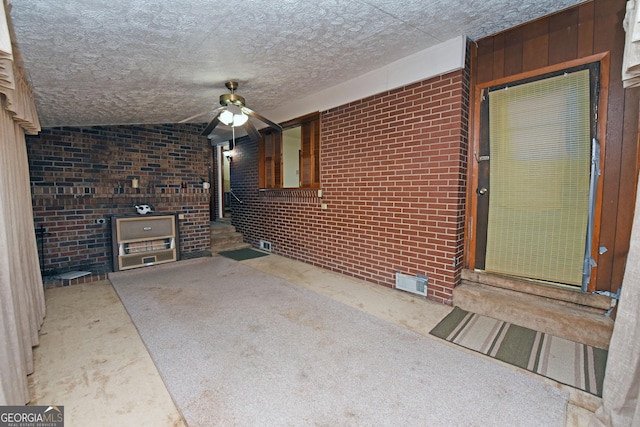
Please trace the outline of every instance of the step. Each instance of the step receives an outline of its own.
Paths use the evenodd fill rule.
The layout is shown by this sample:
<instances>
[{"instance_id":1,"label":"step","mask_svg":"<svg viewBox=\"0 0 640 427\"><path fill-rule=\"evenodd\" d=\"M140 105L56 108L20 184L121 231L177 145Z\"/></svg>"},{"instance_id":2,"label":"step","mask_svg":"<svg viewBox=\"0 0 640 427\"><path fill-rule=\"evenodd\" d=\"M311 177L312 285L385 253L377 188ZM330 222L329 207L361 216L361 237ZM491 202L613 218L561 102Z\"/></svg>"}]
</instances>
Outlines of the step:
<instances>
[{"instance_id":1,"label":"step","mask_svg":"<svg viewBox=\"0 0 640 427\"><path fill-rule=\"evenodd\" d=\"M603 313L607 311L611 308L611 298L606 296L592 293L582 292L576 287L564 287L544 282L530 280L480 271L462 269L461 280L507 289L550 299L556 301L561 304L572 306L597 313Z\"/></svg>"},{"instance_id":2,"label":"step","mask_svg":"<svg viewBox=\"0 0 640 427\"><path fill-rule=\"evenodd\" d=\"M210 224L211 234L228 233L237 231L236 230L236 228L232 225L230 223L218 221L212 221Z\"/></svg>"},{"instance_id":3,"label":"step","mask_svg":"<svg viewBox=\"0 0 640 427\"><path fill-rule=\"evenodd\" d=\"M466 280L453 290L453 304L465 310L539 331L555 336L604 349L608 349L614 322L611 318L604 315L604 311L596 312L591 308L584 309L575 304L566 304L549 298Z\"/></svg>"},{"instance_id":4,"label":"step","mask_svg":"<svg viewBox=\"0 0 640 427\"><path fill-rule=\"evenodd\" d=\"M252 248L251 247L250 243L240 242L238 243L229 243L221 245L216 246L212 246L211 251L212 253L216 254L222 252L231 251L248 248Z\"/></svg>"},{"instance_id":5,"label":"step","mask_svg":"<svg viewBox=\"0 0 640 427\"><path fill-rule=\"evenodd\" d=\"M235 227L226 221L212 221L210 225L211 229L211 252L215 254L221 252L242 249L251 247L251 245L243 241L243 235L236 231Z\"/></svg>"},{"instance_id":6,"label":"step","mask_svg":"<svg viewBox=\"0 0 640 427\"><path fill-rule=\"evenodd\" d=\"M233 231L231 232L225 232L211 233L211 244L212 246L230 243L243 242L243 235L238 232Z\"/></svg>"}]
</instances>

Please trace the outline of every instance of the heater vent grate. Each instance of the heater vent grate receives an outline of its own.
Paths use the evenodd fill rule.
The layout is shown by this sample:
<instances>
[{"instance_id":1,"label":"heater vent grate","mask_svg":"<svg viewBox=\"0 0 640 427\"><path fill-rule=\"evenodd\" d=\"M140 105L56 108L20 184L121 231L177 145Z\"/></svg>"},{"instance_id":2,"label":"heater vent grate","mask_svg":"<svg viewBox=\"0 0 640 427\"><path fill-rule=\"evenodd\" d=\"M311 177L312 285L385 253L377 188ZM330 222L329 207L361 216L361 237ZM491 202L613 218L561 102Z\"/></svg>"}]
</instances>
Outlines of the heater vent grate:
<instances>
[{"instance_id":1,"label":"heater vent grate","mask_svg":"<svg viewBox=\"0 0 640 427\"><path fill-rule=\"evenodd\" d=\"M426 296L427 292L428 278L424 275L411 276L396 272L396 281L395 288L419 295Z\"/></svg>"},{"instance_id":2,"label":"heater vent grate","mask_svg":"<svg viewBox=\"0 0 640 427\"><path fill-rule=\"evenodd\" d=\"M262 250L269 252L271 252L271 243L267 241L261 240L259 242L259 248Z\"/></svg>"}]
</instances>

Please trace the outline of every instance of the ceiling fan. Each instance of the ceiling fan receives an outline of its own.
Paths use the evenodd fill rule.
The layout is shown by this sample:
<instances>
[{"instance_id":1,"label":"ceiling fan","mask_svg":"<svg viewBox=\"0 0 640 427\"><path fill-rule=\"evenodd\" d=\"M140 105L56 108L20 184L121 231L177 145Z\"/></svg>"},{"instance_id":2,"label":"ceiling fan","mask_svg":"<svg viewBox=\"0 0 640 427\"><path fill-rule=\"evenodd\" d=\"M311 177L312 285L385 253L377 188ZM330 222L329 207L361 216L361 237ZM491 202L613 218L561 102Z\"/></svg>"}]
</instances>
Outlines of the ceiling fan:
<instances>
[{"instance_id":1,"label":"ceiling fan","mask_svg":"<svg viewBox=\"0 0 640 427\"><path fill-rule=\"evenodd\" d=\"M252 117L266 124L277 131L282 131L282 127L245 106L245 98L235 93L235 91L238 87L238 82L234 81L229 81L224 84L231 93L221 95L219 101L221 106L214 110L214 116L200 135L205 136L209 136L220 123L231 127L233 132L233 138L235 141L235 128L242 126L251 140L256 141L260 139L260 135L257 129L248 119ZM187 122L211 112L209 111L187 118L179 123Z\"/></svg>"}]
</instances>

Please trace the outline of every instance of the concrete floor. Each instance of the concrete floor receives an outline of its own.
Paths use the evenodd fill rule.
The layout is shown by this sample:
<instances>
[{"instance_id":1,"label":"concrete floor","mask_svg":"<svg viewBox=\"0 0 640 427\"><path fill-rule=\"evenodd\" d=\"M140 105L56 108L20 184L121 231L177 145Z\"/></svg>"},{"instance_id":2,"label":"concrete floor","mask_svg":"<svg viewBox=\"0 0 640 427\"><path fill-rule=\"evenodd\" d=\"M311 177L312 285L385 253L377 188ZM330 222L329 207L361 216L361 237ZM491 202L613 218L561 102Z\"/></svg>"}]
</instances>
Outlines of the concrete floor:
<instances>
[{"instance_id":1,"label":"concrete floor","mask_svg":"<svg viewBox=\"0 0 640 427\"><path fill-rule=\"evenodd\" d=\"M117 295L108 281L50 289L46 290L47 314L41 333L41 343L34 351L35 372L29 377L32 399L31 405L64 405L66 427L128 425L151 426L186 426L185 422L172 400L154 364ZM429 337L428 332L452 309L403 292L375 285L275 255L241 261L246 265L304 287L385 320ZM567 413L567 426L587 426L593 410L599 405L599 398L527 372L519 370L570 392L570 402Z\"/></svg>"}]
</instances>

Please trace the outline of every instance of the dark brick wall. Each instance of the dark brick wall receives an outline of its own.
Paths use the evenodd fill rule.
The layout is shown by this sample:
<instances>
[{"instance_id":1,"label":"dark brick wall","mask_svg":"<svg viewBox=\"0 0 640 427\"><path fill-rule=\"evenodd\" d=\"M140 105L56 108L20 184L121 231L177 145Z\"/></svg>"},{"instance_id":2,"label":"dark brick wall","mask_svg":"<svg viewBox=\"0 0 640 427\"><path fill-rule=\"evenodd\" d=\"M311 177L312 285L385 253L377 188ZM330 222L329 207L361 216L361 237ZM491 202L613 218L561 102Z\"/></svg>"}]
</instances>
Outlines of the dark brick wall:
<instances>
[{"instance_id":1,"label":"dark brick wall","mask_svg":"<svg viewBox=\"0 0 640 427\"><path fill-rule=\"evenodd\" d=\"M321 114L321 185L323 197L318 197L317 190L258 190L258 151L256 143L237 144L231 167L232 188L245 203L233 205L233 223L255 247L261 239L270 241L275 253L385 286L394 285L396 271L411 275L426 274L429 278L428 298L445 303L451 303L452 290L460 278L463 250L469 90L469 72L461 70L344 105Z\"/></svg>"},{"instance_id":2,"label":"dark brick wall","mask_svg":"<svg viewBox=\"0 0 640 427\"><path fill-rule=\"evenodd\" d=\"M153 205L156 210L184 214L184 219L179 221L180 250L183 257L196 256L210 249L209 207L210 191L203 189L202 181L209 179L211 148L207 139L199 136L203 126L185 124L181 125L152 125L58 128L43 129L39 136L27 136L35 226L37 230L43 227L44 237L37 240L45 274L51 274L74 270L93 270L112 271L111 246L111 234L109 221L103 224L95 223L100 219L108 219L110 215L135 212L134 205L144 203ZM132 188L132 178L139 178L139 189Z\"/></svg>"}]
</instances>

